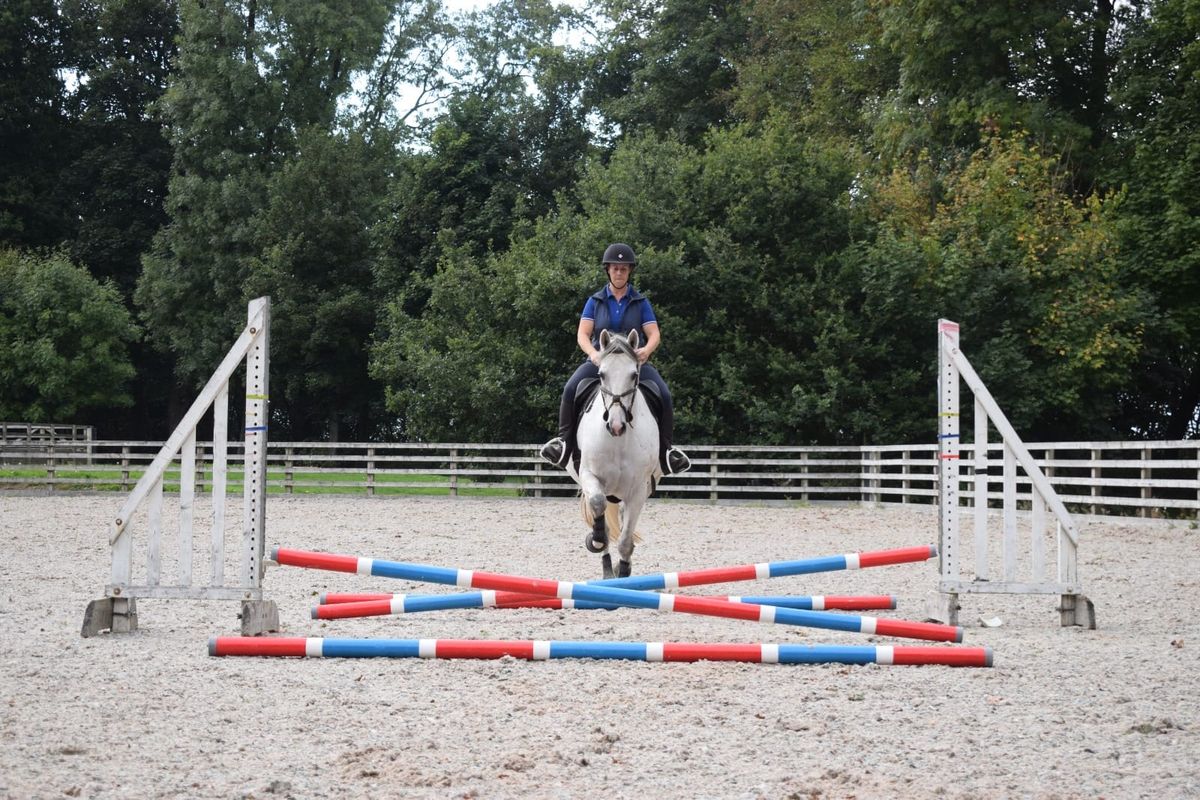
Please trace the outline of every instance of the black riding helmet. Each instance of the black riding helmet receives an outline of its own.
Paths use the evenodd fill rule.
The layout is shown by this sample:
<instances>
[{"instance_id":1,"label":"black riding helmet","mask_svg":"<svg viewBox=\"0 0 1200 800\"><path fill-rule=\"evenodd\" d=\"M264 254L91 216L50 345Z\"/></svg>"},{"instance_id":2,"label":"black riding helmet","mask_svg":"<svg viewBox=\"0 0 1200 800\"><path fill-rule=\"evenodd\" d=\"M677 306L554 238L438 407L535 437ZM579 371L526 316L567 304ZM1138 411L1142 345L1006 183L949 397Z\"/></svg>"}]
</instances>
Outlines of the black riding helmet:
<instances>
[{"instance_id":1,"label":"black riding helmet","mask_svg":"<svg viewBox=\"0 0 1200 800\"><path fill-rule=\"evenodd\" d=\"M628 264L632 270L638 263L637 258L633 250L629 245L621 243L615 243L609 245L606 249L602 258L602 263L607 273L607 265L614 263Z\"/></svg>"}]
</instances>

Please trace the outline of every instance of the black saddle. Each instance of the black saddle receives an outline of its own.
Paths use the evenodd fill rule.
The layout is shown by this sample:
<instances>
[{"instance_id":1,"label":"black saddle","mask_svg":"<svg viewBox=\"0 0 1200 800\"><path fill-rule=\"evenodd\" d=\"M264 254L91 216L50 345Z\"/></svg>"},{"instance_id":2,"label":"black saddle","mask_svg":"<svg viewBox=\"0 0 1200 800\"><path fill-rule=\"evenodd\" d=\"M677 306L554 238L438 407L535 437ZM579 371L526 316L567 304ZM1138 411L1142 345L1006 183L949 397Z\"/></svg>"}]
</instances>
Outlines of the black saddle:
<instances>
[{"instance_id":1,"label":"black saddle","mask_svg":"<svg viewBox=\"0 0 1200 800\"><path fill-rule=\"evenodd\" d=\"M574 401L576 426L599 394L600 378L587 378L580 381L576 389ZM662 399L657 385L651 382L639 382L638 387L642 395L645 398L657 425L661 417L662 409Z\"/></svg>"}]
</instances>

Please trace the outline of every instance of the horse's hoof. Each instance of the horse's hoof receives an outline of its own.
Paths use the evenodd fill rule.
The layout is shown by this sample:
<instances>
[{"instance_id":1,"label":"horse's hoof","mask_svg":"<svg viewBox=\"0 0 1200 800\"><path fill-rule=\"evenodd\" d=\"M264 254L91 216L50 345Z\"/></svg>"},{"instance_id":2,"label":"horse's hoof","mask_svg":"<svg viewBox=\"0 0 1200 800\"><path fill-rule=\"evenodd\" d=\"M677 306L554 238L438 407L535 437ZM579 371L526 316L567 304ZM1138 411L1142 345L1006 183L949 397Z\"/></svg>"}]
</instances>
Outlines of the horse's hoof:
<instances>
[{"instance_id":1,"label":"horse's hoof","mask_svg":"<svg viewBox=\"0 0 1200 800\"><path fill-rule=\"evenodd\" d=\"M585 547L590 553L597 554L604 552L607 547L607 541L600 541L594 538L592 533L588 533L585 537Z\"/></svg>"},{"instance_id":2,"label":"horse's hoof","mask_svg":"<svg viewBox=\"0 0 1200 800\"><path fill-rule=\"evenodd\" d=\"M615 576L612 567L612 560L611 555L606 554L602 557L603 577L605 579L611 579Z\"/></svg>"},{"instance_id":3,"label":"horse's hoof","mask_svg":"<svg viewBox=\"0 0 1200 800\"><path fill-rule=\"evenodd\" d=\"M617 576L623 578L631 576L631 562L623 560L620 560L618 564L618 572Z\"/></svg>"}]
</instances>

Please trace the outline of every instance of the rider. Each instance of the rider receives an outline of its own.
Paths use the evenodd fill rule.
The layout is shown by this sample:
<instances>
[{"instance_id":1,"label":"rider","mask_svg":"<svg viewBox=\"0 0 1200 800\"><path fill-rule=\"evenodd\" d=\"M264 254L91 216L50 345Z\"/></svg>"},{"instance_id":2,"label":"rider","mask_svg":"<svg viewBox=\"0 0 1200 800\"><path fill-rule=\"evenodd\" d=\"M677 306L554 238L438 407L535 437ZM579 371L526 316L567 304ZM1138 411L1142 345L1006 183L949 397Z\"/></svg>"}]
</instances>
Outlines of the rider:
<instances>
[{"instance_id":1,"label":"rider","mask_svg":"<svg viewBox=\"0 0 1200 800\"><path fill-rule=\"evenodd\" d=\"M659 421L660 463L664 475L682 473L692 466L685 452L672 446L673 426L673 403L668 387L656 369L646 362L661 343L659 327L648 299L639 293L631 284L632 275L637 263L636 255L628 244L613 243L605 251L601 262L608 276L608 284L588 298L582 312L577 331L577 343L587 357L567 382L560 402L558 435L542 446L540 453L543 458L557 466L565 468L575 446L575 394L579 383L585 379L598 377L600 331L607 329L612 333L627 335L632 330L638 330L641 346L635 350L640 364L639 379L657 385L662 401Z\"/></svg>"}]
</instances>

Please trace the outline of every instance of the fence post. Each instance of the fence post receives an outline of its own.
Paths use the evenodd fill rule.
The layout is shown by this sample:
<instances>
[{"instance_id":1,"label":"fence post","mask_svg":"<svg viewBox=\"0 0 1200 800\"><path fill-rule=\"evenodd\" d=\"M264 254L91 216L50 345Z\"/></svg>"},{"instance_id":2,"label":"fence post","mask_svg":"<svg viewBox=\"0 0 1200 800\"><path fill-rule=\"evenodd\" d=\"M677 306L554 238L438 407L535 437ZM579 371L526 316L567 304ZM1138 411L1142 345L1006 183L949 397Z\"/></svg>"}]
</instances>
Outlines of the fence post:
<instances>
[{"instance_id":1,"label":"fence post","mask_svg":"<svg viewBox=\"0 0 1200 800\"><path fill-rule=\"evenodd\" d=\"M881 506L882 495L880 490L882 485L881 475L882 475L882 450L871 450L870 482L872 506L877 507Z\"/></svg>"},{"instance_id":2,"label":"fence post","mask_svg":"<svg viewBox=\"0 0 1200 800\"><path fill-rule=\"evenodd\" d=\"M1141 488L1141 497L1147 502L1139 511L1139 516L1145 517L1149 517L1153 516L1153 510L1149 501L1152 495L1151 488L1149 484L1151 477L1152 470L1150 466L1152 455L1151 448L1145 446L1142 450L1143 465L1140 472L1140 478L1148 483Z\"/></svg>"},{"instance_id":3,"label":"fence post","mask_svg":"<svg viewBox=\"0 0 1200 800\"><path fill-rule=\"evenodd\" d=\"M128 445L122 445L121 456L121 489L125 492L129 487L129 456L130 454Z\"/></svg>"},{"instance_id":4,"label":"fence post","mask_svg":"<svg viewBox=\"0 0 1200 800\"><path fill-rule=\"evenodd\" d=\"M809 498L809 494L808 490L810 483L808 478L809 472L809 467L806 462L810 459L807 451L800 452L800 459L802 463L799 468L803 476L801 480L801 501L808 504Z\"/></svg>"},{"instance_id":5,"label":"fence post","mask_svg":"<svg viewBox=\"0 0 1200 800\"><path fill-rule=\"evenodd\" d=\"M540 458L537 458L534 465L535 476L534 477L534 496L538 498L543 497L542 482L542 463Z\"/></svg>"},{"instance_id":6,"label":"fence post","mask_svg":"<svg viewBox=\"0 0 1200 800\"><path fill-rule=\"evenodd\" d=\"M367 461L367 496L375 496L375 464L374 460L375 452L375 447L369 447L367 451L368 460Z\"/></svg>"},{"instance_id":7,"label":"fence post","mask_svg":"<svg viewBox=\"0 0 1200 800\"><path fill-rule=\"evenodd\" d=\"M1096 449L1092 449L1091 454L1093 465L1091 469L1091 475L1092 479L1098 481L1101 477L1101 468L1099 464L1102 454L1102 450ZM1093 498L1099 496L1099 487L1094 484L1090 488L1090 494ZM1089 506L1090 514L1096 515L1098 506L1094 503Z\"/></svg>"},{"instance_id":8,"label":"fence post","mask_svg":"<svg viewBox=\"0 0 1200 800\"><path fill-rule=\"evenodd\" d=\"M458 483L457 448L451 448L450 453L450 468L451 472L450 477L450 495L456 497L458 494Z\"/></svg>"},{"instance_id":9,"label":"fence post","mask_svg":"<svg viewBox=\"0 0 1200 800\"><path fill-rule=\"evenodd\" d=\"M709 482L710 492L709 498L711 504L716 504L718 500L718 452L714 450L710 452Z\"/></svg>"},{"instance_id":10,"label":"fence post","mask_svg":"<svg viewBox=\"0 0 1200 800\"><path fill-rule=\"evenodd\" d=\"M906 450L902 452L902 473L904 477L902 484L901 504L907 504L910 502L909 497L909 492L911 488L910 472L911 466L911 451Z\"/></svg>"},{"instance_id":11,"label":"fence post","mask_svg":"<svg viewBox=\"0 0 1200 800\"><path fill-rule=\"evenodd\" d=\"M286 494L294 494L294 448L288 446L285 450L284 479L284 490Z\"/></svg>"},{"instance_id":12,"label":"fence post","mask_svg":"<svg viewBox=\"0 0 1200 800\"><path fill-rule=\"evenodd\" d=\"M48 481L47 486L47 493L52 494L55 489L56 470L55 463L55 440L52 432L49 442L46 447L47 456L46 463L46 472Z\"/></svg>"}]
</instances>

